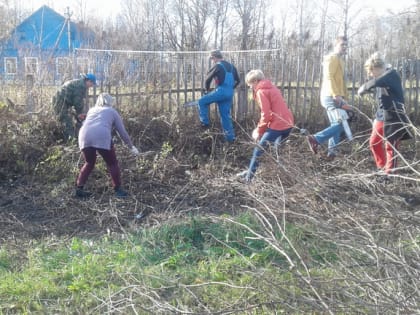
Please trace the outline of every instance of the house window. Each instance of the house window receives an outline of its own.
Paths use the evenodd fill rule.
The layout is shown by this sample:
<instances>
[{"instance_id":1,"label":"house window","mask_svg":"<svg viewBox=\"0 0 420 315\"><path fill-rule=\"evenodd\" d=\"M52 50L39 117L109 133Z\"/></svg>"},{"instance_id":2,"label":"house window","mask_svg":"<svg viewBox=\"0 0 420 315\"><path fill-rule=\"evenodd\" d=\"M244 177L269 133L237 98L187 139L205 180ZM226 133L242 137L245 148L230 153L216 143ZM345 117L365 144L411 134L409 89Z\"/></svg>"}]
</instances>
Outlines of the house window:
<instances>
[{"instance_id":1,"label":"house window","mask_svg":"<svg viewBox=\"0 0 420 315\"><path fill-rule=\"evenodd\" d=\"M77 63L77 71L79 74L84 73L88 73L89 71L89 60L86 58L82 58L78 57L76 61Z\"/></svg>"},{"instance_id":2,"label":"house window","mask_svg":"<svg viewBox=\"0 0 420 315\"><path fill-rule=\"evenodd\" d=\"M26 57L25 60L25 74L31 74L36 75L38 72L38 58L34 57Z\"/></svg>"},{"instance_id":3,"label":"house window","mask_svg":"<svg viewBox=\"0 0 420 315\"><path fill-rule=\"evenodd\" d=\"M17 58L15 57L6 57L5 59L4 57L5 69L5 73L10 75L11 74L17 74Z\"/></svg>"},{"instance_id":4,"label":"house window","mask_svg":"<svg viewBox=\"0 0 420 315\"><path fill-rule=\"evenodd\" d=\"M58 76L63 77L70 75L71 77L71 62L70 58L64 57L60 57L56 58L56 73Z\"/></svg>"}]
</instances>

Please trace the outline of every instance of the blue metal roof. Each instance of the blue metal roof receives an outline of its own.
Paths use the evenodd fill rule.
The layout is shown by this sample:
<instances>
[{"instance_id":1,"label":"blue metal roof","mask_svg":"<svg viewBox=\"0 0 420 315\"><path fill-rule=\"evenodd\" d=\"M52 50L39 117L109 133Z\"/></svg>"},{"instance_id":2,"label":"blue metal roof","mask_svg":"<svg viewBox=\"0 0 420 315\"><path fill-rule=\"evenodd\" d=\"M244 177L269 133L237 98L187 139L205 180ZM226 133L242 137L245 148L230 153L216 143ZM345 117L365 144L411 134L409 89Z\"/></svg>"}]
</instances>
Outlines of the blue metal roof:
<instances>
[{"instance_id":1,"label":"blue metal roof","mask_svg":"<svg viewBox=\"0 0 420 315\"><path fill-rule=\"evenodd\" d=\"M2 57L11 57L21 55L20 51L24 51L25 56L38 56L47 53L51 56L56 56L67 55L76 48L86 47L90 47L94 39L94 35L92 31L84 27L73 22L57 12L45 5L44 5L27 18L13 30L9 39L3 43L3 50Z\"/></svg>"}]
</instances>

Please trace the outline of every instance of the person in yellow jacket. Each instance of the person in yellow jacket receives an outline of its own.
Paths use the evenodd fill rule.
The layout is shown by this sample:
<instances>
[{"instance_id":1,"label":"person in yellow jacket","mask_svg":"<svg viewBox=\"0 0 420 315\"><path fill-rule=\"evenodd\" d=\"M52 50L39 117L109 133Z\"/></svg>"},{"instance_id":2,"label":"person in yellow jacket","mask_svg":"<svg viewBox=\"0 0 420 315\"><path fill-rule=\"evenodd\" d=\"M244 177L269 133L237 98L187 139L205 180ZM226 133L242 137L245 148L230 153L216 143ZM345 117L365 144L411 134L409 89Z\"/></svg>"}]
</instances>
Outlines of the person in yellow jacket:
<instances>
[{"instance_id":1,"label":"person in yellow jacket","mask_svg":"<svg viewBox=\"0 0 420 315\"><path fill-rule=\"evenodd\" d=\"M342 112L335 109L351 110L353 108L346 103L347 91L345 79L345 66L343 58L346 52L348 43L346 37L341 36L336 39L333 51L324 57L323 66L323 77L320 96L322 105L326 110L331 125L313 135L307 135L307 140L312 153L317 154L318 150L318 146L328 140L328 151L327 156L331 161L336 155L336 147L340 141L340 137L343 130L342 118L338 113Z\"/></svg>"}]
</instances>

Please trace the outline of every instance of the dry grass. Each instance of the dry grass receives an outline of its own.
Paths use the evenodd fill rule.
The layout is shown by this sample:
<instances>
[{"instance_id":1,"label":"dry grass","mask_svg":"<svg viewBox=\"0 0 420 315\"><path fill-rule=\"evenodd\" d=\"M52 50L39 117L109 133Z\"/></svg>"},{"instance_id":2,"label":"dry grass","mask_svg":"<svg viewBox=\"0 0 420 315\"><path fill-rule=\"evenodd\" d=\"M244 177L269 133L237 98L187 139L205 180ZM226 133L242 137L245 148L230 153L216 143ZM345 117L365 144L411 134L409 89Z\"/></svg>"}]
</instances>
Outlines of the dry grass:
<instances>
[{"instance_id":1,"label":"dry grass","mask_svg":"<svg viewBox=\"0 0 420 315\"><path fill-rule=\"evenodd\" d=\"M99 162L86 187L94 193L94 198L85 201L73 198L73 183L81 162L77 147L56 144L57 128L49 117L36 116L31 118L3 108L2 116L0 146L1 183L0 202L0 238L2 242L35 238L51 234L69 237L76 235L98 235L115 231L124 232L140 227L160 225L171 219L194 215L214 216L218 220L227 220L234 224L242 224L235 220L235 215L244 211L252 211L264 227L264 233L255 233L255 238L263 240L287 259L291 271L301 282L301 291L296 297L285 291L282 296L272 296L273 301L300 310L314 310L323 313L396 313L412 314L418 311L420 270L419 229L420 208L418 150L415 140L406 141L401 148L401 171L388 182L379 182L366 143L368 129L360 125L354 143L342 145L341 153L335 161L328 162L311 155L304 138L298 133L293 133L278 155L271 151L265 155L255 181L249 185L238 182L234 175L246 167L252 152L252 143L244 131L252 129L252 122L244 121L237 125L238 141L234 146L225 146L217 126L209 132L198 131L195 117L184 113L176 116L149 116L127 120L127 127L135 143L145 153L138 159L131 157L121 143L116 143L125 186L130 192L130 198L122 200L112 198L109 180L103 164ZM338 255L333 261L325 260L323 267L330 274L318 275L309 254L302 252L288 239L287 227L289 223L308 227L308 233L301 238L315 237L333 245ZM279 293L282 286L273 279L262 274L260 283L277 289L265 294ZM293 251L293 258L284 249L284 240Z\"/></svg>"}]
</instances>

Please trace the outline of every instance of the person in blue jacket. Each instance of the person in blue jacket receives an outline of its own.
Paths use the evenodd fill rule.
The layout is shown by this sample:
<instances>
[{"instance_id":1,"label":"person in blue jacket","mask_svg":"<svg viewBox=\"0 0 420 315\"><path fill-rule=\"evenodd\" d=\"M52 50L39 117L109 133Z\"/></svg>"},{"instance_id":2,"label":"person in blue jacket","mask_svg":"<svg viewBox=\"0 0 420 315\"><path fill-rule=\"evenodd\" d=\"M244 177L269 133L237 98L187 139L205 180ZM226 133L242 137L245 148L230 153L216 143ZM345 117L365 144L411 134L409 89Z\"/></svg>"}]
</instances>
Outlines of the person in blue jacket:
<instances>
[{"instance_id":1,"label":"person in blue jacket","mask_svg":"<svg viewBox=\"0 0 420 315\"><path fill-rule=\"evenodd\" d=\"M234 91L240 82L240 79L236 68L230 63L224 60L222 53L218 50L215 50L210 53L210 58L214 64L208 73L205 82L205 95L200 98L198 102L199 110L199 116L202 127L206 129L210 126L209 109L209 105L213 103L217 103L222 126L224 132L225 140L231 143L235 140L235 134L232 121L231 113ZM214 80L215 89L209 93L210 87Z\"/></svg>"}]
</instances>

